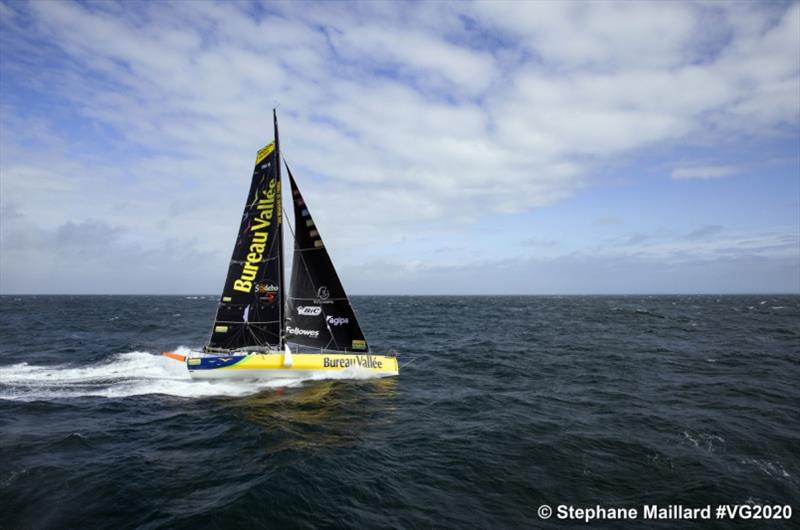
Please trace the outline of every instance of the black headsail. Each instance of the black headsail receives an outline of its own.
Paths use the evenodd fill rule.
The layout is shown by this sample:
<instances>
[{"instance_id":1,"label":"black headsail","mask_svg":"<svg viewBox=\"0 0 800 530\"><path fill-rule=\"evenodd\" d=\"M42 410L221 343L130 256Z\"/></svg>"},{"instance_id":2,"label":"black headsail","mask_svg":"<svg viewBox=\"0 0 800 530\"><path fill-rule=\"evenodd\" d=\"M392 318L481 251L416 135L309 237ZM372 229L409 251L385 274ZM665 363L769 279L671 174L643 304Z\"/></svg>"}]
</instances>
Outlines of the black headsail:
<instances>
[{"instance_id":1,"label":"black headsail","mask_svg":"<svg viewBox=\"0 0 800 530\"><path fill-rule=\"evenodd\" d=\"M329 350L368 352L368 346L352 308L317 229L290 171L287 166L290 182L294 207L295 245L286 319L286 340L296 344Z\"/></svg>"},{"instance_id":2,"label":"black headsail","mask_svg":"<svg viewBox=\"0 0 800 530\"><path fill-rule=\"evenodd\" d=\"M277 122L275 117L275 141L258 151L253 176L229 269L206 351L223 351L271 346L280 348L282 344L283 312L283 255L280 163Z\"/></svg>"}]
</instances>

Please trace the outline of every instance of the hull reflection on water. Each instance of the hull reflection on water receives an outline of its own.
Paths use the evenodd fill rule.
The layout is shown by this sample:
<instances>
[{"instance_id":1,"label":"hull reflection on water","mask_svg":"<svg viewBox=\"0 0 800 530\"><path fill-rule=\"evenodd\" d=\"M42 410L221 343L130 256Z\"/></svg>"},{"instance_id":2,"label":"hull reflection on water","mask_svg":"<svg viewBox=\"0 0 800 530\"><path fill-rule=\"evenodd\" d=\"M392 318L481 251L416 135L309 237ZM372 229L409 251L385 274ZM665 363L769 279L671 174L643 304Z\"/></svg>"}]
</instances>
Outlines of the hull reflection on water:
<instances>
[{"instance_id":1,"label":"hull reflection on water","mask_svg":"<svg viewBox=\"0 0 800 530\"><path fill-rule=\"evenodd\" d=\"M308 382L298 387L280 388L234 399L230 405L236 415L276 437L268 448L269 452L314 447L348 445L360 439L362 433L392 424L397 409L396 404L398 379L393 378L384 378L359 381L327 380Z\"/></svg>"}]
</instances>

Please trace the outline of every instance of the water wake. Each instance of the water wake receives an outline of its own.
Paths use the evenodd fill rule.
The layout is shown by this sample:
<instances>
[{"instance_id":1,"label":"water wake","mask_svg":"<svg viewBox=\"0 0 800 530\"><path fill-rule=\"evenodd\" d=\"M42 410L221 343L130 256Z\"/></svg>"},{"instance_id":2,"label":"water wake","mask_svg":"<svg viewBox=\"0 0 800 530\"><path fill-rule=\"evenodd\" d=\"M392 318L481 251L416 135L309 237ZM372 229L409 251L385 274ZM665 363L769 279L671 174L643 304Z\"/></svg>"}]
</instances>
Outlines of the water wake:
<instances>
[{"instance_id":1,"label":"water wake","mask_svg":"<svg viewBox=\"0 0 800 530\"><path fill-rule=\"evenodd\" d=\"M304 381L331 378L360 379L372 376L368 373L346 370L340 373L300 379L250 380L228 381L224 380L202 381L192 380L184 364L152 352L135 351L115 355L109 360L100 364L85 366L62 365L41 366L22 363L0 367L0 399L24 401L51 400L89 396L116 398L140 395L159 394L190 398L198 398L216 396L240 396L256 393L265 389L301 385ZM179 347L176 352L185 355L190 353L189 348Z\"/></svg>"}]
</instances>

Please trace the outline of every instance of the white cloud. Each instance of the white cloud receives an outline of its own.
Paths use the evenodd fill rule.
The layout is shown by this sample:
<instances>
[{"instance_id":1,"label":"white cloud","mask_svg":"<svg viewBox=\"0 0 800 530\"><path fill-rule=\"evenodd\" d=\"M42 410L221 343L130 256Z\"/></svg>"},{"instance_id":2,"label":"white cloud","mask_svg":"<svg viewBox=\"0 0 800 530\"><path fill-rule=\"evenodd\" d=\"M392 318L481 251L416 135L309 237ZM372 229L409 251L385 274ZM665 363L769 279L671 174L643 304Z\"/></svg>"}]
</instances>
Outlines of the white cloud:
<instances>
[{"instance_id":1,"label":"white cloud","mask_svg":"<svg viewBox=\"0 0 800 530\"><path fill-rule=\"evenodd\" d=\"M544 257L538 251L528 256L505 257L483 256L464 259L413 261L379 259L350 265L342 277L351 282L357 279L366 292L380 294L415 293L459 294L611 294L636 293L731 293L800 292L800 277L797 273L797 264L800 259L800 238L795 227L781 227L768 231L723 231L721 227L704 226L688 234L633 234L623 240L608 240L588 249Z\"/></svg>"},{"instance_id":2,"label":"white cloud","mask_svg":"<svg viewBox=\"0 0 800 530\"><path fill-rule=\"evenodd\" d=\"M601 70L622 67L668 68L681 65L691 51L687 45L697 27L697 18L692 6L673 2L646 3L628 2L568 2L553 1L526 2L504 1L477 2L473 5L479 17L488 19L501 30L510 31L547 64L564 71L587 67Z\"/></svg>"},{"instance_id":3,"label":"white cloud","mask_svg":"<svg viewBox=\"0 0 800 530\"><path fill-rule=\"evenodd\" d=\"M470 50L450 43L437 36L423 33L410 28L381 25L357 26L332 33L331 40L337 53L341 54L348 60L364 62L371 68L382 68L392 70L394 75L413 74L415 83L431 86L456 94L464 91L469 95L479 94L491 84L495 74L495 65L490 53ZM447 83L437 87L437 83Z\"/></svg>"},{"instance_id":4,"label":"white cloud","mask_svg":"<svg viewBox=\"0 0 800 530\"><path fill-rule=\"evenodd\" d=\"M586 188L594 164L653 146L735 136L762 137L798 123L800 80L800 6L606 2L500 2L404 4L396 3L286 3L245 9L243 4L210 2L137 4L39 2L3 5L3 92L0 146L2 208L14 207L41 230L92 221L122 228L124 243L159 246L169 239L213 255L214 264L223 263L246 188L254 151L271 137L271 108L279 102L283 147L331 247L358 254L366 241L396 239L426 223L470 223L496 213L513 213L555 204ZM734 173L734 165L701 166L689 164L673 171L673 178L710 178Z\"/></svg>"},{"instance_id":5,"label":"white cloud","mask_svg":"<svg viewBox=\"0 0 800 530\"><path fill-rule=\"evenodd\" d=\"M727 231L717 225L708 225L700 227L685 235L675 234L635 234L623 244L613 241L602 243L592 250L592 255L596 256L645 259L676 264L699 261L709 261L726 258L739 258L745 256L757 257L766 260L774 259L798 262L800 258L800 235L795 227L780 227L767 231Z\"/></svg>"},{"instance_id":6,"label":"white cloud","mask_svg":"<svg viewBox=\"0 0 800 530\"><path fill-rule=\"evenodd\" d=\"M674 169L671 173L672 178L677 180L700 179L706 180L724 177L736 174L741 172L741 168L731 165L713 165L709 166L699 166L678 168Z\"/></svg>"}]
</instances>

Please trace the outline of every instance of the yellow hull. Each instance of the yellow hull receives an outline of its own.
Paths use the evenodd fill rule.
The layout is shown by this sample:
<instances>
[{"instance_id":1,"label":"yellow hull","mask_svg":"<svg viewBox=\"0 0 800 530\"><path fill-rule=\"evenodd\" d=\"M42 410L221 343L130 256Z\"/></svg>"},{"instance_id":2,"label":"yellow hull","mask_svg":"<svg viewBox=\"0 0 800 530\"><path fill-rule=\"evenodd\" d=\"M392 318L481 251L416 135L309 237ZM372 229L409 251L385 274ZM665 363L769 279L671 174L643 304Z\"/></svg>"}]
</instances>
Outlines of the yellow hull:
<instances>
[{"instance_id":1,"label":"yellow hull","mask_svg":"<svg viewBox=\"0 0 800 530\"><path fill-rule=\"evenodd\" d=\"M367 375L381 377L399 375L399 368L397 358L392 356L360 354L293 353L289 359L283 353L263 354L254 353L245 355L210 357L187 357L186 363L192 377L198 379L270 379L324 377L335 373L337 377L346 377L349 373L356 377Z\"/></svg>"}]
</instances>

